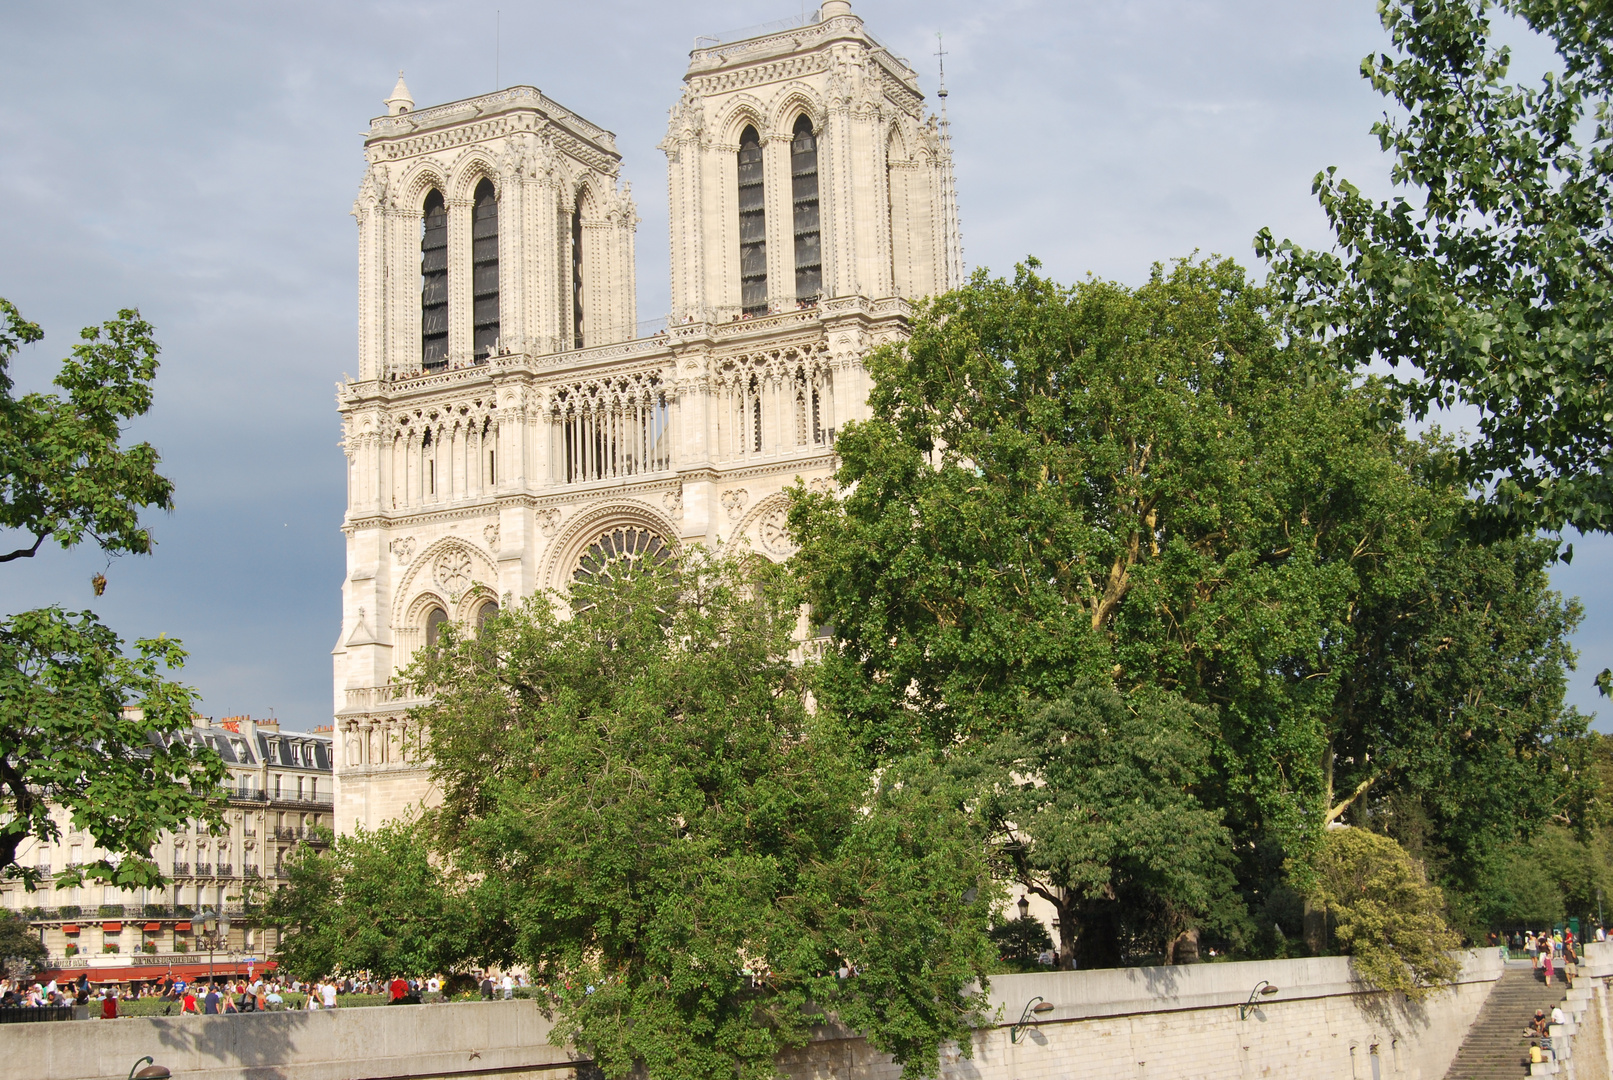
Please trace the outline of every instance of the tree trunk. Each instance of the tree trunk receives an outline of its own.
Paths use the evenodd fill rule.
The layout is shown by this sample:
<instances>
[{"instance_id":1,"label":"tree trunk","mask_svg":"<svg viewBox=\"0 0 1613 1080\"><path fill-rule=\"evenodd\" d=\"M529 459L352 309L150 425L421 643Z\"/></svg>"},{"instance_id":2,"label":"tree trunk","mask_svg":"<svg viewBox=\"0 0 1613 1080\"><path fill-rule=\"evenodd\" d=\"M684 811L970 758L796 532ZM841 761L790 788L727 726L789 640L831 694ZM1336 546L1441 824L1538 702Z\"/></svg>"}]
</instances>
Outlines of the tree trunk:
<instances>
[{"instance_id":1,"label":"tree trunk","mask_svg":"<svg viewBox=\"0 0 1613 1080\"><path fill-rule=\"evenodd\" d=\"M1327 938L1326 910L1324 906L1315 905L1307 898L1304 903L1303 924L1303 935L1306 946L1312 955L1321 955L1326 948Z\"/></svg>"},{"instance_id":2,"label":"tree trunk","mask_svg":"<svg viewBox=\"0 0 1613 1080\"><path fill-rule=\"evenodd\" d=\"M1101 901L1083 907L1074 922L1078 929L1072 959L1081 970L1121 967L1120 932L1121 927L1118 909L1112 902ZM1061 937L1072 920L1061 913Z\"/></svg>"},{"instance_id":3,"label":"tree trunk","mask_svg":"<svg viewBox=\"0 0 1613 1080\"><path fill-rule=\"evenodd\" d=\"M1200 932L1196 927L1179 933L1170 943L1166 962L1171 965L1199 963L1200 957Z\"/></svg>"}]
</instances>

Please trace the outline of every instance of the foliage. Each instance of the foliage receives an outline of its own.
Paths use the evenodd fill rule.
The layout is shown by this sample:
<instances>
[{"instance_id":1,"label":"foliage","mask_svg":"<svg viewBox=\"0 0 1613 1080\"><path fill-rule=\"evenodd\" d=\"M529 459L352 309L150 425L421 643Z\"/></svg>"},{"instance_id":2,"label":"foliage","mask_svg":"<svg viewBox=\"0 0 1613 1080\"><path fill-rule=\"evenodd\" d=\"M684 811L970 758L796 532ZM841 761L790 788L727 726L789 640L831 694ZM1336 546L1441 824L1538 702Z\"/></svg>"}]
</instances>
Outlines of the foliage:
<instances>
[{"instance_id":1,"label":"foliage","mask_svg":"<svg viewBox=\"0 0 1613 1080\"><path fill-rule=\"evenodd\" d=\"M1450 873L1465 873L1479 853L1525 839L1548 820L1590 824L1601 811L1585 758L1584 719L1562 702L1579 608L1548 589L1554 543L1529 539L1478 540L1465 527L1474 512L1444 436L1406 437L1398 403L1379 380L1355 377L1326 351L1289 335L1271 295L1228 260L1183 261L1136 288L1094 280L1063 288L1023 265L1009 282L984 275L921 308L910 339L874 353L870 419L841 429L837 493L795 490L790 520L811 605L835 633L815 693L849 725L866 760L875 762L922 747L978 750L1020 732L1028 716L1083 687L1175 695L1194 708L1207 755L1181 792L1231 831L1239 887L1271 953L1283 953L1325 824L1414 807ZM1143 875L1148 903L1123 902L1115 940L1157 941L1173 920L1190 927L1214 916L1234 939L1248 931L1234 905L1178 906L1167 888Z\"/></svg>"},{"instance_id":2,"label":"foliage","mask_svg":"<svg viewBox=\"0 0 1613 1080\"><path fill-rule=\"evenodd\" d=\"M86 328L54 381L67 395L33 393L14 398L9 366L20 346L42 340L42 329L23 319L14 305L0 297L0 491L0 526L32 533L34 545L0 556L0 562L34 555L46 537L54 536L64 550L90 538L107 552L149 553L152 543L149 532L138 523L142 507L172 508L172 484L155 472L159 457L150 443L121 447L121 424L150 410L158 350L151 326L134 310L124 310L101 326Z\"/></svg>"},{"instance_id":3,"label":"foliage","mask_svg":"<svg viewBox=\"0 0 1613 1080\"><path fill-rule=\"evenodd\" d=\"M826 1013L861 1031L913 1074L934 1073L943 1040L966 1038L983 1005L982 978L993 957L984 924L993 905L982 850L943 771L923 759L894 764L871 783L826 715L806 709L804 671L789 659L799 597L782 568L685 550L676 565L639 565L572 586L572 618L558 618L556 598L539 595L488 622L476 638L446 634L441 652L425 655L411 676L435 687L435 704L420 710L443 803L430 819L443 854L479 884L480 901L509 920L513 952L531 968L558 1020L553 1037L582 1046L610 1078L642 1071L665 1080L771 1077L780 1050L802 1044Z\"/></svg>"},{"instance_id":4,"label":"foliage","mask_svg":"<svg viewBox=\"0 0 1613 1080\"><path fill-rule=\"evenodd\" d=\"M1444 903L1440 890L1427 882L1422 868L1391 838L1362 829L1340 827L1329 829L1316 856L1313 902L1325 906L1339 944L1352 956L1355 970L1368 982L1384 990L1399 991L1418 1001L1431 990L1452 981L1460 970L1460 961L1449 953L1461 943L1442 918Z\"/></svg>"},{"instance_id":5,"label":"foliage","mask_svg":"<svg viewBox=\"0 0 1613 1080\"><path fill-rule=\"evenodd\" d=\"M161 885L163 879L149 852L159 833L192 819L217 825L221 811L210 795L226 770L213 750L171 738L190 727L194 691L161 675L181 667L185 654L177 641L163 637L136 640L133 655L123 653L123 642L89 612L74 614L52 607L11 616L0 625L0 878L20 878L30 890L40 883L36 869L16 864L17 847L27 837L50 842L60 834L50 808L63 807L109 857L57 875L58 886L75 886L88 877L124 889ZM109 554L150 552L153 540L138 519L143 507L172 508L172 484L155 472L159 457L148 443L122 447L122 423L149 411L158 350L151 326L130 309L98 327L85 328L54 382L67 394L13 394L10 364L19 349L44 335L10 303L0 298L0 526L33 534L34 543L0 556L0 562L32 557L48 536L67 549L89 538Z\"/></svg>"},{"instance_id":6,"label":"foliage","mask_svg":"<svg viewBox=\"0 0 1613 1080\"><path fill-rule=\"evenodd\" d=\"M1035 970L1042 954L1053 949L1053 942L1043 924L1037 919L1027 915L994 925L987 934L996 946L999 959L1010 963L1023 970Z\"/></svg>"},{"instance_id":7,"label":"foliage","mask_svg":"<svg viewBox=\"0 0 1613 1080\"><path fill-rule=\"evenodd\" d=\"M14 978L27 973L45 959L47 952L37 933L33 932L25 919L12 912L0 911L0 976Z\"/></svg>"},{"instance_id":8,"label":"foliage","mask_svg":"<svg viewBox=\"0 0 1613 1080\"><path fill-rule=\"evenodd\" d=\"M1217 710L1220 730L1215 746L1233 827L1301 847L1313 840L1327 813L1327 775L1354 638L1353 617L1365 600L1401 596L1438 552L1461 495L1419 477L1430 455L1400 434L1375 383L1357 387L1298 348L1284 348L1266 296L1231 261L1183 262L1136 289L1094 280L1064 289L1022 266L1011 283L977 274L968 287L933 301L916 319L912 341L874 354L870 421L846 425L837 442L843 496L799 491L790 515L814 607L834 626L839 647L826 658L821 699L849 718L869 754L995 735L1030 702L1053 700L1084 681L1158 687Z\"/></svg>"},{"instance_id":9,"label":"foliage","mask_svg":"<svg viewBox=\"0 0 1613 1080\"><path fill-rule=\"evenodd\" d=\"M1336 235L1335 250L1319 254L1261 233L1256 246L1269 259L1297 325L1349 363L1364 365L1380 358L1409 369L1397 390L1416 416L1461 402L1479 409L1478 438L1453 456L1461 476L1488 492L1488 515L1496 525L1613 529L1613 490L1606 475L1613 407L1607 386L1613 367L1613 19L1606 5L1547 0L1381 0L1379 10L1394 51L1362 60L1362 75L1399 109L1373 126L1401 193L1378 203L1329 168L1312 185ZM1555 48L1554 67L1532 85L1512 77L1510 49L1496 44L1492 13L1518 17Z\"/></svg>"},{"instance_id":10,"label":"foliage","mask_svg":"<svg viewBox=\"0 0 1613 1080\"><path fill-rule=\"evenodd\" d=\"M506 958L496 948L497 935L483 921L462 881L433 863L418 821L399 819L372 831L363 829L335 838L328 851L302 845L285 859L289 882L275 890L248 885L249 904L261 905L264 923L283 930L277 957L289 975L306 980L344 973L366 972L375 979L454 971L475 962L490 963Z\"/></svg>"},{"instance_id":11,"label":"foliage","mask_svg":"<svg viewBox=\"0 0 1613 1080\"><path fill-rule=\"evenodd\" d=\"M57 884L70 887L90 878L123 889L158 886L163 880L149 854L159 835L192 820L217 821L219 810L212 793L227 771L213 750L172 737L191 728L193 691L162 676L164 668L178 668L186 655L174 639L138 639L132 654L123 652L123 642L90 612L69 613L53 607L25 612L0 621L0 782L5 820L0 823L0 871L37 886L37 870L16 864L16 850L24 838L56 840L60 833L51 808L66 808L75 827L87 830L108 857L56 876Z\"/></svg>"},{"instance_id":12,"label":"foliage","mask_svg":"<svg viewBox=\"0 0 1613 1080\"><path fill-rule=\"evenodd\" d=\"M1237 928L1241 914L1231 867L1232 839L1217 810L1203 806L1195 792L1207 772L1212 712L1191 706L1176 695L1142 687L1126 697L1107 686L1089 686L1030 715L983 754L988 766L982 806L1001 868L1034 893L1050 901L1058 911L1062 967L1114 967L1122 961L1122 936L1137 938L1144 951L1164 952L1177 933L1210 923L1225 931Z\"/></svg>"}]
</instances>

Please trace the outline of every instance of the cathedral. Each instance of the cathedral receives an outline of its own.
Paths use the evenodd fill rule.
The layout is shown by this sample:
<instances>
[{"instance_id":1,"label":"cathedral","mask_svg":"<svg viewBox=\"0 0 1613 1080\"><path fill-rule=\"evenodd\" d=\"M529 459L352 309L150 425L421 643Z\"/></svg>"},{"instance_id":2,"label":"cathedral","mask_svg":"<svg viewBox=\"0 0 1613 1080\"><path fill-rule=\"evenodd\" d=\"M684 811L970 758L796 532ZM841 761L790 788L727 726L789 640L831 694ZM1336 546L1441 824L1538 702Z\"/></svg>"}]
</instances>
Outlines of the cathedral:
<instances>
[{"instance_id":1,"label":"cathedral","mask_svg":"<svg viewBox=\"0 0 1613 1080\"><path fill-rule=\"evenodd\" d=\"M353 209L359 232L358 376L337 386L348 475L341 630L334 651L336 829L372 828L432 800L429 772L407 713L421 698L398 674L449 622L467 628L539 591L558 591L612 559L652 557L685 544L740 545L777 560L789 557L785 486L831 484L837 427L864 415L869 384L862 358L908 332L910 301L961 285L962 253L946 123L925 112L915 70L869 35L847 0L831 0L787 28L695 48L664 141L670 209L671 310L664 324L640 325L635 304L635 210L612 134L527 85L417 110L401 77L364 141L368 166Z\"/></svg>"}]
</instances>

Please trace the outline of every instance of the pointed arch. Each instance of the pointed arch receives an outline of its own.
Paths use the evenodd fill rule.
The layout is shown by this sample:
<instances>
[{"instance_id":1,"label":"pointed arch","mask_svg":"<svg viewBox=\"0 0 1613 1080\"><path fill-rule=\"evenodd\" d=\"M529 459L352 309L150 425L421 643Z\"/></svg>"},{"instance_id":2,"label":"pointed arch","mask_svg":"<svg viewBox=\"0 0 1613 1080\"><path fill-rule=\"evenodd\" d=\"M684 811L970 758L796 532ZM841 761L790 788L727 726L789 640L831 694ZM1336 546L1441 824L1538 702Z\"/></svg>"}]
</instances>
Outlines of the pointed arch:
<instances>
[{"instance_id":1,"label":"pointed arch","mask_svg":"<svg viewBox=\"0 0 1613 1080\"><path fill-rule=\"evenodd\" d=\"M423 368L429 370L446 366L448 359L448 219L446 202L440 189L433 187L425 194L422 205L420 250L421 296L421 363Z\"/></svg>"},{"instance_id":2,"label":"pointed arch","mask_svg":"<svg viewBox=\"0 0 1613 1080\"><path fill-rule=\"evenodd\" d=\"M819 162L817 131L809 115L804 112L797 115L791 130L790 157L795 296L798 308L813 305L821 298L823 278L818 166Z\"/></svg>"},{"instance_id":3,"label":"pointed arch","mask_svg":"<svg viewBox=\"0 0 1613 1080\"><path fill-rule=\"evenodd\" d=\"M737 154L737 202L740 266L741 308L745 316L766 315L769 305L767 262L765 191L765 173L760 132L754 124L747 124L740 133Z\"/></svg>"},{"instance_id":4,"label":"pointed arch","mask_svg":"<svg viewBox=\"0 0 1613 1080\"><path fill-rule=\"evenodd\" d=\"M473 324L473 355L478 361L493 353L498 346L500 335L500 301L499 202L496 186L490 178L483 177L474 188L472 201L471 244Z\"/></svg>"}]
</instances>

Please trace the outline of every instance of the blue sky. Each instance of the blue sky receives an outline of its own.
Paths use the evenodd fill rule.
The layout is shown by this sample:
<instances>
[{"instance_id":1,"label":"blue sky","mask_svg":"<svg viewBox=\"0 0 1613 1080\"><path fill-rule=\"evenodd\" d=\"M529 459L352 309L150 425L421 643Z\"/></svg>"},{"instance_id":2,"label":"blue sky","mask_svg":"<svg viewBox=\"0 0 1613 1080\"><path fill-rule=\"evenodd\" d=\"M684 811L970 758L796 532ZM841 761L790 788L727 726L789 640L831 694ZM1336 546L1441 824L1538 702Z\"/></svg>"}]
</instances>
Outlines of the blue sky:
<instances>
[{"instance_id":1,"label":"blue sky","mask_svg":"<svg viewBox=\"0 0 1613 1080\"><path fill-rule=\"evenodd\" d=\"M135 305L157 326L164 352L155 408L133 433L156 444L177 487L176 512L151 520L159 545L153 558L114 560L105 597L93 598L88 581L108 560L88 548L0 565L0 611L47 603L93 608L126 637L164 633L183 639L193 656L183 676L202 691L206 713L275 715L296 729L330 720L330 652L338 631L343 471L333 384L354 367L356 228L348 213L363 169L362 136L402 68L419 107L526 82L616 133L641 214L637 245L639 316L650 319L667 308L665 171L659 143L695 37L800 14L798 2L587 3L100 3L0 1L0 290L48 333L15 366L22 389L44 388L78 328ZM1384 45L1371 0L1132 0L1128 3L853 0L872 32L913 64L933 92L936 32L944 35L967 264L1005 273L1028 254L1063 281L1089 274L1137 283L1152 263L1200 250L1253 262L1251 239L1260 226L1318 247L1328 240L1309 188L1313 174L1329 164L1372 191L1387 192L1387 168L1367 130L1383 106L1357 74L1361 56ZM1571 699L1588 711L1599 706L1590 677L1613 660L1613 543L1582 537L1556 583L1587 605Z\"/></svg>"}]
</instances>

